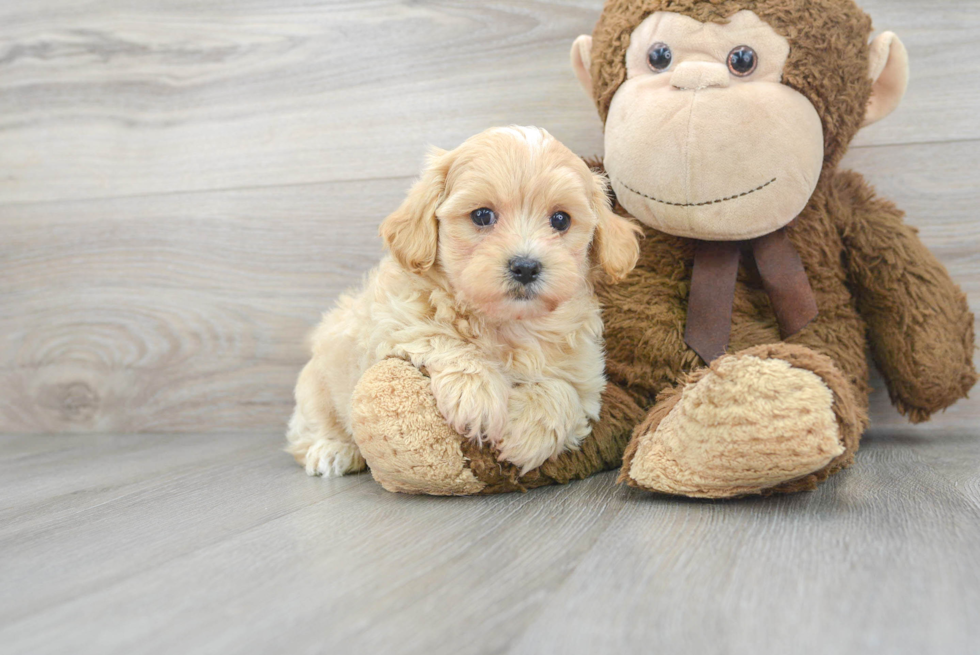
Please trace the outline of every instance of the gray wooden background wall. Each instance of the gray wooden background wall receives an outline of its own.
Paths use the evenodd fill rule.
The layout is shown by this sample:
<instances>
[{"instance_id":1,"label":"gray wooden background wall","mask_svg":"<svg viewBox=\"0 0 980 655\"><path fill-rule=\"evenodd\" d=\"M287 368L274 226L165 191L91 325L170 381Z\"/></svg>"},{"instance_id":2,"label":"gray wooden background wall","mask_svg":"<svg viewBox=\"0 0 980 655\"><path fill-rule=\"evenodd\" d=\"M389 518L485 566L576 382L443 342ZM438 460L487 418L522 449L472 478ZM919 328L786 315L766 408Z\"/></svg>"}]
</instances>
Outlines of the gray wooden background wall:
<instances>
[{"instance_id":1,"label":"gray wooden background wall","mask_svg":"<svg viewBox=\"0 0 980 655\"><path fill-rule=\"evenodd\" d=\"M600 123L569 69L567 52L575 35L591 31L602 0L493 1L287 0L7 0L0 4L0 433L281 430L291 408L291 386L306 356L303 337L341 290L355 283L380 255L376 225L395 206L417 172L427 143L450 147L488 126L513 123L542 125L582 155L601 153ZM897 31L910 49L913 69L909 96L895 115L861 134L846 162L899 202L980 310L980 3L975 0L914 1L863 0L878 28ZM950 410L934 424L954 429L980 420L980 399ZM878 426L901 422L880 391L875 397L874 421Z\"/></svg>"}]
</instances>

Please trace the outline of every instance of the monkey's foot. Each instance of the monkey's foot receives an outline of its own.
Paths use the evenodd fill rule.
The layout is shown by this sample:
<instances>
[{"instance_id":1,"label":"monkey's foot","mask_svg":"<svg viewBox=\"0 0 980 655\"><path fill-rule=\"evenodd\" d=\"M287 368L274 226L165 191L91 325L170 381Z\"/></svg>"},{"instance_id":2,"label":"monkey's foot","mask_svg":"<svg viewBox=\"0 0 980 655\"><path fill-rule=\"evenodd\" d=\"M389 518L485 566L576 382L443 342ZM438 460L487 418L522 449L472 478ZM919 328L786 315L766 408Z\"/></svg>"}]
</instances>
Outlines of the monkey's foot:
<instances>
[{"instance_id":1,"label":"monkey's foot","mask_svg":"<svg viewBox=\"0 0 980 655\"><path fill-rule=\"evenodd\" d=\"M687 383L662 395L644 423L638 427L624 457L620 480L649 491L693 497L720 498L815 488L818 482L851 463L863 425L863 411L855 404L853 388L828 358L803 347L778 344L755 348L717 359L709 368L692 373Z\"/></svg>"},{"instance_id":2,"label":"monkey's foot","mask_svg":"<svg viewBox=\"0 0 980 655\"><path fill-rule=\"evenodd\" d=\"M352 422L355 442L377 481L389 491L413 494L444 495L492 494L522 491L553 484L562 484L619 466L631 429L644 415L625 392L611 384L604 394L600 420L578 450L564 452L523 475L515 465L500 460L500 452L488 445L480 445L461 436L449 427L437 407L429 379L409 362L390 358L375 365L364 374L355 389L352 402Z\"/></svg>"},{"instance_id":3,"label":"monkey's foot","mask_svg":"<svg viewBox=\"0 0 980 655\"><path fill-rule=\"evenodd\" d=\"M352 419L354 438L376 481L389 491L413 494L446 495L469 495L479 493L486 485L474 476L462 451L463 438L450 428L436 405L429 379L410 363L399 359L387 359L370 368L362 377L355 388L352 401Z\"/></svg>"}]
</instances>

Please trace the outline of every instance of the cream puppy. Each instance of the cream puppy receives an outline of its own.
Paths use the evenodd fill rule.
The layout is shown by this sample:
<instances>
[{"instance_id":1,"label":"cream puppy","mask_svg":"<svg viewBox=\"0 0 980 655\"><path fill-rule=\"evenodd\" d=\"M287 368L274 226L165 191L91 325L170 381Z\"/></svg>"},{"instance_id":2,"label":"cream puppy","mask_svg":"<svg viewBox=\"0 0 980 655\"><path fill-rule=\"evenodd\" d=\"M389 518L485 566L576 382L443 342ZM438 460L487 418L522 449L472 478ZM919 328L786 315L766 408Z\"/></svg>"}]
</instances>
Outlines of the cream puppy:
<instances>
[{"instance_id":1,"label":"cream puppy","mask_svg":"<svg viewBox=\"0 0 980 655\"><path fill-rule=\"evenodd\" d=\"M592 283L600 268L613 279L623 278L637 263L639 228L610 211L605 180L547 132L536 128L495 128L471 138L453 152L432 151L425 171L400 208L383 222L380 233L390 253L369 276L362 292L341 297L336 308L326 316L312 337L313 358L301 373L295 392L296 407L288 428L288 450L310 475L338 476L362 470L367 466L352 438L350 397L361 375L374 364L389 357L403 358L428 373L439 410L459 434L496 445L501 458L529 471L565 450L578 448L599 415L601 394L605 385L601 318Z\"/></svg>"}]
</instances>

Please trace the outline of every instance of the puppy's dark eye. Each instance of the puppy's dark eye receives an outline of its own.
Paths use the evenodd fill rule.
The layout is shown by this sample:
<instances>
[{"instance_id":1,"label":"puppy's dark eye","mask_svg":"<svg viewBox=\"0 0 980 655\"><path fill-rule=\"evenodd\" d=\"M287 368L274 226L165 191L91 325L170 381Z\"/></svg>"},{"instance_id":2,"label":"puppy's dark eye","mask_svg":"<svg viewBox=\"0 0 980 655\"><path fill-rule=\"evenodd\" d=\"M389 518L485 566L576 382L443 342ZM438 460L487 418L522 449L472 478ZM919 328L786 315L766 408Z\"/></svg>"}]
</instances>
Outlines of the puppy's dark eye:
<instances>
[{"instance_id":1,"label":"puppy's dark eye","mask_svg":"<svg viewBox=\"0 0 980 655\"><path fill-rule=\"evenodd\" d=\"M728 58L728 65L731 72L737 76L744 77L749 75L754 72L758 65L758 57L755 51L749 46L739 46L731 51Z\"/></svg>"},{"instance_id":2,"label":"puppy's dark eye","mask_svg":"<svg viewBox=\"0 0 980 655\"><path fill-rule=\"evenodd\" d=\"M665 43L655 43L648 52L648 61L651 68L655 71L660 72L664 71L670 67L672 60L672 51Z\"/></svg>"},{"instance_id":3,"label":"puppy's dark eye","mask_svg":"<svg viewBox=\"0 0 980 655\"><path fill-rule=\"evenodd\" d=\"M480 227L489 227L493 225L497 222L497 216L493 210L486 208L482 208L476 210L471 213L471 218L474 224Z\"/></svg>"},{"instance_id":4,"label":"puppy's dark eye","mask_svg":"<svg viewBox=\"0 0 980 655\"><path fill-rule=\"evenodd\" d=\"M571 222L571 218L567 213L559 211L552 215L550 219L550 222L553 229L559 232L564 232L568 230Z\"/></svg>"}]
</instances>

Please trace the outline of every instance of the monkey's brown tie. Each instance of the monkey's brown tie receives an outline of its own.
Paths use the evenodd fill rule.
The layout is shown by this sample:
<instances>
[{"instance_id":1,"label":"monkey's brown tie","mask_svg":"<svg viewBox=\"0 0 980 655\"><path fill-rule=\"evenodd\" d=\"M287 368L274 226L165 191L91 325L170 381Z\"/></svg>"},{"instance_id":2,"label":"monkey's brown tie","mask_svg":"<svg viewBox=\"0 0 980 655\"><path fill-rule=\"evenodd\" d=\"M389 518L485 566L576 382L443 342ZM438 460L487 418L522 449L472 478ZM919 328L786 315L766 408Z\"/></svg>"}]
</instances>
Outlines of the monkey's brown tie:
<instances>
[{"instance_id":1,"label":"monkey's brown tie","mask_svg":"<svg viewBox=\"0 0 980 655\"><path fill-rule=\"evenodd\" d=\"M710 363L725 353L729 342L734 298L740 255L740 241L698 241L688 305L685 341L705 362ZM748 242L784 339L799 332L818 316L818 310L814 295L799 255L787 236L785 228Z\"/></svg>"}]
</instances>

